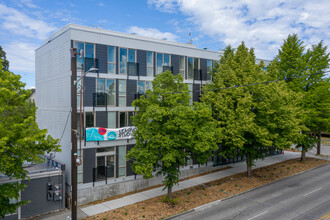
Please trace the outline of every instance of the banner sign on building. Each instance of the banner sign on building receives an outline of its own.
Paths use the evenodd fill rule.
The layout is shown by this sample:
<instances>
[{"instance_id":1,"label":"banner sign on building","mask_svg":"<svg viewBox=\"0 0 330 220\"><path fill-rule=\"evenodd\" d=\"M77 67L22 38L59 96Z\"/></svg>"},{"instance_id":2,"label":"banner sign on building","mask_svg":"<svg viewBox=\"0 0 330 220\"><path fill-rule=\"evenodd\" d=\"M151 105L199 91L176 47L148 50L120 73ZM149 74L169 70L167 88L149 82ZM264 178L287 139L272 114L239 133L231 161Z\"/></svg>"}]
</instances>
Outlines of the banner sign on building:
<instances>
[{"instance_id":1,"label":"banner sign on building","mask_svg":"<svg viewBox=\"0 0 330 220\"><path fill-rule=\"evenodd\" d=\"M106 141L117 140L130 139L134 138L133 133L136 129L136 127L132 126L128 127L124 127L116 129L109 129L101 127L96 127L86 128L86 141Z\"/></svg>"}]
</instances>

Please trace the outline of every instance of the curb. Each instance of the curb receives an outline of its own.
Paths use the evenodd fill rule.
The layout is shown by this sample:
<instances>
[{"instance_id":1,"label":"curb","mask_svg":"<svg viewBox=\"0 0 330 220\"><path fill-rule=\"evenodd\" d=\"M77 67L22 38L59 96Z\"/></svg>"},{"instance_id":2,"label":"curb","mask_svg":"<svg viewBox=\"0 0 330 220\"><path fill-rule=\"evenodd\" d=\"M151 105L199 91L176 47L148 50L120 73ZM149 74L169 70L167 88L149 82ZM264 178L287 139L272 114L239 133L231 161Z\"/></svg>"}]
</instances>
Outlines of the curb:
<instances>
[{"instance_id":1,"label":"curb","mask_svg":"<svg viewBox=\"0 0 330 220\"><path fill-rule=\"evenodd\" d=\"M169 216L171 217L164 218L164 220L168 220L173 219L192 212L197 211L201 211L205 209L209 208L220 203L221 202L226 200L231 199L238 196L251 192L278 182L283 181L291 177L293 177L307 172L312 171L316 169L321 168L330 164L330 163L327 163L320 166L312 168L313 169L306 170L284 178L277 180L274 181L258 187L242 192L228 197L205 204L184 212L175 215Z\"/></svg>"}]
</instances>

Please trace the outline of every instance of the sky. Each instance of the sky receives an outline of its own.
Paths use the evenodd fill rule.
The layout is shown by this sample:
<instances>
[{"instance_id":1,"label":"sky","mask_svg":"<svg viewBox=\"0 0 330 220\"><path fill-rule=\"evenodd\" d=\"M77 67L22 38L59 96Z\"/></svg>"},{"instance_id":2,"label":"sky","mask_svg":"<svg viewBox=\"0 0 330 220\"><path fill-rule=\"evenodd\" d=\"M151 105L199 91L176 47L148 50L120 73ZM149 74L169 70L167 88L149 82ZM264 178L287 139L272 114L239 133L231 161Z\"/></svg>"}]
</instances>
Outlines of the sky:
<instances>
[{"instance_id":1,"label":"sky","mask_svg":"<svg viewBox=\"0 0 330 220\"><path fill-rule=\"evenodd\" d=\"M243 40L249 48L254 47L257 58L273 59L284 40L289 34L298 34L299 38L303 40L307 48L323 40L325 46L330 44L330 18L329 14L330 0L292 0L288 1L242 0L120 0L33 0L0 0L0 44L7 54L7 58L10 63L10 71L22 76L22 81L26 83L26 88L31 88L35 86L35 49L41 46L48 37L58 29L70 23L101 28L114 31L129 33L134 33L138 35L186 43L189 39L189 32L194 44L201 48L208 48L216 51L224 49L229 44L235 49Z\"/></svg>"}]
</instances>

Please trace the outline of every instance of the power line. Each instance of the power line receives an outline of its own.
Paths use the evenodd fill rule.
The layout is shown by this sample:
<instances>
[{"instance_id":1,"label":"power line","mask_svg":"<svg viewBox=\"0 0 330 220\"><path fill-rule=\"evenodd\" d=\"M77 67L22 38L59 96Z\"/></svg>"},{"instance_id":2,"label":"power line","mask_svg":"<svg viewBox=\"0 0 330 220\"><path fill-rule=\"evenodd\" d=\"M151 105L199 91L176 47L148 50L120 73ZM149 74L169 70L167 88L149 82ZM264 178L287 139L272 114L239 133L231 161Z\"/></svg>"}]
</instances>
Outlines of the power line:
<instances>
[{"instance_id":1,"label":"power line","mask_svg":"<svg viewBox=\"0 0 330 220\"><path fill-rule=\"evenodd\" d=\"M67 116L65 125L60 139L59 144L60 144L64 135L66 128L66 127L68 123L69 116L71 112L71 107L70 109Z\"/></svg>"}]
</instances>

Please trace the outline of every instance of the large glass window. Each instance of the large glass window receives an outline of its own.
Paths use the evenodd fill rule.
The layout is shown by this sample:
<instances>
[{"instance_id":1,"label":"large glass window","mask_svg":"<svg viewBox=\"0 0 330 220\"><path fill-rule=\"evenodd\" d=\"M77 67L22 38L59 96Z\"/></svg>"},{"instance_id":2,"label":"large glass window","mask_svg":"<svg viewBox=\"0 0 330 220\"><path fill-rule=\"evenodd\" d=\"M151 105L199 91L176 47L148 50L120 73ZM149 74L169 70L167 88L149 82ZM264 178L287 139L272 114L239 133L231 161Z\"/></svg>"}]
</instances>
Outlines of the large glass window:
<instances>
[{"instance_id":1,"label":"large glass window","mask_svg":"<svg viewBox=\"0 0 330 220\"><path fill-rule=\"evenodd\" d=\"M169 67L170 65L170 55L168 54L157 53L157 63L156 74L159 74L163 72L163 66L165 66Z\"/></svg>"},{"instance_id":2,"label":"large glass window","mask_svg":"<svg viewBox=\"0 0 330 220\"><path fill-rule=\"evenodd\" d=\"M114 79L99 79L101 78L97 79L97 90L96 105L99 106L103 106L107 105L111 106L115 106L116 96L116 92L115 90L116 88Z\"/></svg>"},{"instance_id":3,"label":"large glass window","mask_svg":"<svg viewBox=\"0 0 330 220\"><path fill-rule=\"evenodd\" d=\"M127 62L134 63L136 62L136 50L132 49L120 48L120 70L120 74L127 74Z\"/></svg>"},{"instance_id":4,"label":"large glass window","mask_svg":"<svg viewBox=\"0 0 330 220\"><path fill-rule=\"evenodd\" d=\"M115 47L111 46L109 46L108 49L108 73L115 74L116 72L116 52Z\"/></svg>"},{"instance_id":5,"label":"large glass window","mask_svg":"<svg viewBox=\"0 0 330 220\"><path fill-rule=\"evenodd\" d=\"M116 112L108 112L108 128L116 128Z\"/></svg>"},{"instance_id":6,"label":"large glass window","mask_svg":"<svg viewBox=\"0 0 330 220\"><path fill-rule=\"evenodd\" d=\"M193 79L193 73L194 69L193 71L194 65L194 58L190 57L188 57L188 64L187 62L188 70L187 79Z\"/></svg>"},{"instance_id":7,"label":"large glass window","mask_svg":"<svg viewBox=\"0 0 330 220\"><path fill-rule=\"evenodd\" d=\"M147 76L152 77L153 75L153 52L147 52Z\"/></svg>"},{"instance_id":8,"label":"large glass window","mask_svg":"<svg viewBox=\"0 0 330 220\"><path fill-rule=\"evenodd\" d=\"M119 115L119 127L123 127L132 126L132 118L134 114L134 112L120 112Z\"/></svg>"},{"instance_id":9,"label":"large glass window","mask_svg":"<svg viewBox=\"0 0 330 220\"><path fill-rule=\"evenodd\" d=\"M140 95L144 95L145 93L145 81L138 81L137 84L137 93Z\"/></svg>"},{"instance_id":10,"label":"large glass window","mask_svg":"<svg viewBox=\"0 0 330 220\"><path fill-rule=\"evenodd\" d=\"M107 91L106 89L107 95L107 105L114 106L115 106L115 101L116 93L115 89L116 91L115 80L113 79L107 79L106 84Z\"/></svg>"},{"instance_id":11,"label":"large glass window","mask_svg":"<svg viewBox=\"0 0 330 220\"><path fill-rule=\"evenodd\" d=\"M125 48L120 48L120 74L127 74L127 49Z\"/></svg>"},{"instance_id":12,"label":"large glass window","mask_svg":"<svg viewBox=\"0 0 330 220\"><path fill-rule=\"evenodd\" d=\"M150 81L146 81L146 91L149 90L153 91L152 90L152 82Z\"/></svg>"},{"instance_id":13,"label":"large glass window","mask_svg":"<svg viewBox=\"0 0 330 220\"><path fill-rule=\"evenodd\" d=\"M180 56L179 59L179 72L184 79L185 77L185 58L184 56Z\"/></svg>"},{"instance_id":14,"label":"large glass window","mask_svg":"<svg viewBox=\"0 0 330 220\"><path fill-rule=\"evenodd\" d=\"M82 68L82 64L86 65L85 66L86 71L87 70L94 66L94 44L75 41L75 45L74 45L77 50L77 53L79 53L82 51L83 51L83 55L81 56L77 56L77 70L81 70ZM85 61L86 58L86 63Z\"/></svg>"},{"instance_id":15,"label":"large glass window","mask_svg":"<svg viewBox=\"0 0 330 220\"><path fill-rule=\"evenodd\" d=\"M212 60L207 60L207 80L211 80L211 76L212 64Z\"/></svg>"},{"instance_id":16,"label":"large glass window","mask_svg":"<svg viewBox=\"0 0 330 220\"><path fill-rule=\"evenodd\" d=\"M94 118L94 113L92 112L85 112L86 122L86 127L95 127Z\"/></svg>"},{"instance_id":17,"label":"large glass window","mask_svg":"<svg viewBox=\"0 0 330 220\"><path fill-rule=\"evenodd\" d=\"M119 171L118 176L126 176L126 146L118 146L118 157L119 159L118 164L119 170L118 169L118 173Z\"/></svg>"},{"instance_id":18,"label":"large glass window","mask_svg":"<svg viewBox=\"0 0 330 220\"><path fill-rule=\"evenodd\" d=\"M126 80L119 80L119 106L126 106Z\"/></svg>"},{"instance_id":19,"label":"large glass window","mask_svg":"<svg viewBox=\"0 0 330 220\"><path fill-rule=\"evenodd\" d=\"M82 69L82 64L84 64L84 56L76 56L77 64L77 69L80 70ZM75 41L75 48L77 49L77 53L81 53L79 52L84 51L84 44L83 42L79 42Z\"/></svg>"},{"instance_id":20,"label":"large glass window","mask_svg":"<svg viewBox=\"0 0 330 220\"><path fill-rule=\"evenodd\" d=\"M105 91L106 87L106 83L105 85L106 80L104 79L97 79L97 90L96 105L99 106L105 106L106 104L106 93Z\"/></svg>"},{"instance_id":21,"label":"large glass window","mask_svg":"<svg viewBox=\"0 0 330 220\"><path fill-rule=\"evenodd\" d=\"M163 72L162 70L163 62L163 54L161 54L157 53L157 72L155 73L159 74Z\"/></svg>"}]
</instances>

